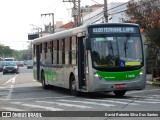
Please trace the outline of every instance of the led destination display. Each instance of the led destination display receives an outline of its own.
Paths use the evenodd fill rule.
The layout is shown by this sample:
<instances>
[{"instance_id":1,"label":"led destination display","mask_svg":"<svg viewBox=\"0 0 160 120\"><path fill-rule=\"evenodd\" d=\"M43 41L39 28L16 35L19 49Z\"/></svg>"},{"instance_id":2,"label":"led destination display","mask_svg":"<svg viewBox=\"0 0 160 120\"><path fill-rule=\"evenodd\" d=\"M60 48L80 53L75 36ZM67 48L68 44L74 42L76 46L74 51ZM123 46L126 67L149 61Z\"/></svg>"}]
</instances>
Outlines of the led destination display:
<instances>
[{"instance_id":1,"label":"led destination display","mask_svg":"<svg viewBox=\"0 0 160 120\"><path fill-rule=\"evenodd\" d=\"M138 33L138 31L137 27L99 27L95 28L90 28L89 31L90 33L95 34L99 34L114 33Z\"/></svg>"}]
</instances>

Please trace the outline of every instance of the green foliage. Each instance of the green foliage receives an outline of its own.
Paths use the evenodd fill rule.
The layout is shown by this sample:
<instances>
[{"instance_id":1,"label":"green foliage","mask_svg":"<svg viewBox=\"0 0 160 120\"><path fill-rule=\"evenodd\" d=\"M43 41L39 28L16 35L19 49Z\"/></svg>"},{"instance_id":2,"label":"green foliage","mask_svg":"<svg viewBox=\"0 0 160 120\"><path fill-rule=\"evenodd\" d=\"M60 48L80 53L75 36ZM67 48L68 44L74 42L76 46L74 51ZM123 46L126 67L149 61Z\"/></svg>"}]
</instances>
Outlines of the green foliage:
<instances>
[{"instance_id":1,"label":"green foliage","mask_svg":"<svg viewBox=\"0 0 160 120\"><path fill-rule=\"evenodd\" d=\"M0 58L7 57L12 57L16 59L14 60L27 60L32 59L31 56L31 52L28 50L19 50L21 51L11 49L9 46L5 46L0 44Z\"/></svg>"},{"instance_id":2,"label":"green foliage","mask_svg":"<svg viewBox=\"0 0 160 120\"><path fill-rule=\"evenodd\" d=\"M145 34L147 39L149 43L154 44L154 46L160 47L160 27L156 26L152 27L147 27L149 28L145 30Z\"/></svg>"},{"instance_id":3,"label":"green foliage","mask_svg":"<svg viewBox=\"0 0 160 120\"><path fill-rule=\"evenodd\" d=\"M160 1L158 0L143 0L139 1L135 0L137 1L132 1L128 3L128 8L126 12L126 16L131 19L127 20L124 21L126 22L132 22L137 23L141 26L140 27L144 29L144 32L148 42L155 46L156 47L160 47L160 41L159 43L160 37L160 16L160 6L159 8Z\"/></svg>"}]
</instances>

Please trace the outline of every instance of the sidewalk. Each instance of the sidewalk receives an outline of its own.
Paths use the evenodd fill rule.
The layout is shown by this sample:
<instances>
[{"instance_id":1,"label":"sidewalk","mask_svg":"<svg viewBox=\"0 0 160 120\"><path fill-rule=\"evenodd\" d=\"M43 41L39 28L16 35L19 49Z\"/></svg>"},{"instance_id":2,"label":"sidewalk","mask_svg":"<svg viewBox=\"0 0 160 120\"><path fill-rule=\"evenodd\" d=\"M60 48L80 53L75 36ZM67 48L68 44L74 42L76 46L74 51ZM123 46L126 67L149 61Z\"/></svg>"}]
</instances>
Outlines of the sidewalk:
<instances>
[{"instance_id":1,"label":"sidewalk","mask_svg":"<svg viewBox=\"0 0 160 120\"><path fill-rule=\"evenodd\" d=\"M147 74L146 77L146 84L152 85L153 83L152 78L152 74Z\"/></svg>"},{"instance_id":2,"label":"sidewalk","mask_svg":"<svg viewBox=\"0 0 160 120\"><path fill-rule=\"evenodd\" d=\"M160 82L156 82L152 81L152 74L147 74L146 77L146 84L150 85L159 86L160 88Z\"/></svg>"}]
</instances>

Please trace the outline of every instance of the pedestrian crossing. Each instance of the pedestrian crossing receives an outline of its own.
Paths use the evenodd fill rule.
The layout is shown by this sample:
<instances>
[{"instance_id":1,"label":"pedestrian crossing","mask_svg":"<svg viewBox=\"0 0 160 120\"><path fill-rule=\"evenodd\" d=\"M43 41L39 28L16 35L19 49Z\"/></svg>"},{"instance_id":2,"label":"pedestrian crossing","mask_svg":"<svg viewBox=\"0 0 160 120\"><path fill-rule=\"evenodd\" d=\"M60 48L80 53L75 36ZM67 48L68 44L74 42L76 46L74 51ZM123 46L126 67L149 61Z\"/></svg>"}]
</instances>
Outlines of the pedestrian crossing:
<instances>
[{"instance_id":1,"label":"pedestrian crossing","mask_svg":"<svg viewBox=\"0 0 160 120\"><path fill-rule=\"evenodd\" d=\"M29 111L27 110L34 111L69 111L73 110L78 111L91 111L96 109L97 110L103 110L111 108L122 108L127 105L131 107L137 107L135 106L142 107L148 105L152 105L157 107L157 104L160 108L160 95L150 95L148 96L141 97L137 98L109 98L93 99L73 97L62 97L50 99L38 99L26 101L20 101L20 100L16 102L12 101L10 101L8 106L4 106L0 108L1 110L14 111Z\"/></svg>"}]
</instances>

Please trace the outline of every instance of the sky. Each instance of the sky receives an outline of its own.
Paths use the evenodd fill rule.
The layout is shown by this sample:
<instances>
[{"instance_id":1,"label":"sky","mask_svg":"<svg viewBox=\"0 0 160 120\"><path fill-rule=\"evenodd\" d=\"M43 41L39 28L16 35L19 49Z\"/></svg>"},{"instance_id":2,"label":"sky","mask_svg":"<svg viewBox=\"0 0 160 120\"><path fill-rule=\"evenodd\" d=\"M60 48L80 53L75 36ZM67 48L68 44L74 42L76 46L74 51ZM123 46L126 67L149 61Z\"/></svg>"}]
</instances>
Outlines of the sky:
<instances>
[{"instance_id":1,"label":"sky","mask_svg":"<svg viewBox=\"0 0 160 120\"><path fill-rule=\"evenodd\" d=\"M2 0L0 6L0 44L2 44L6 46L10 46L11 50L12 49L20 50L27 49L28 45L31 41L32 40L28 40L28 34L36 31L34 30L33 29L33 25L43 28L44 28L44 24L50 22L49 18L42 16L41 18L41 14L52 13L54 13L55 22L58 21L63 21L63 23L66 23L72 20L71 13L70 11L73 5L72 3L65 2L61 2L64 0ZM81 6L90 5L92 5L98 3L103 4L105 0L81 0ZM126 2L129 0L108 0L108 4L112 2Z\"/></svg>"}]
</instances>

